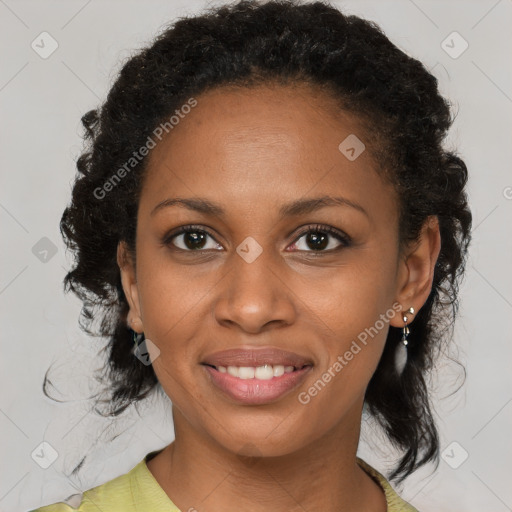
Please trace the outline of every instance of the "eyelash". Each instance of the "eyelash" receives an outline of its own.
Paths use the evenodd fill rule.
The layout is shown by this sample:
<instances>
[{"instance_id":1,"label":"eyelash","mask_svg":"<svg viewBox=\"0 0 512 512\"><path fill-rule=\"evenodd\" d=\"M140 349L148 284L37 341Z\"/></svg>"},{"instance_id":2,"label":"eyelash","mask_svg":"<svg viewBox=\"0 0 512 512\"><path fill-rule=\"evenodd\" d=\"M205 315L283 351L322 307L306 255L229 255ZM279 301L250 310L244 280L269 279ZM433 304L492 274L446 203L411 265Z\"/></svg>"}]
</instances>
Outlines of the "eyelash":
<instances>
[{"instance_id":1,"label":"eyelash","mask_svg":"<svg viewBox=\"0 0 512 512\"><path fill-rule=\"evenodd\" d=\"M331 254L343 248L350 246L352 241L350 237L344 233L330 226L317 224L312 225L308 225L307 228L299 233L293 242L292 245L296 244L303 236L312 233L320 233L330 235L338 240L342 244L334 249L318 251L303 251L301 250L297 252L304 252L316 254L323 254L321 253ZM175 246L172 242L173 239L178 236L185 233L196 232L206 233L217 243L218 243L213 234L202 226L198 225L187 225L181 227L165 236L163 242L163 244L167 246L171 245L173 249L184 252L193 253L197 253L209 250L208 249L186 250Z\"/></svg>"}]
</instances>

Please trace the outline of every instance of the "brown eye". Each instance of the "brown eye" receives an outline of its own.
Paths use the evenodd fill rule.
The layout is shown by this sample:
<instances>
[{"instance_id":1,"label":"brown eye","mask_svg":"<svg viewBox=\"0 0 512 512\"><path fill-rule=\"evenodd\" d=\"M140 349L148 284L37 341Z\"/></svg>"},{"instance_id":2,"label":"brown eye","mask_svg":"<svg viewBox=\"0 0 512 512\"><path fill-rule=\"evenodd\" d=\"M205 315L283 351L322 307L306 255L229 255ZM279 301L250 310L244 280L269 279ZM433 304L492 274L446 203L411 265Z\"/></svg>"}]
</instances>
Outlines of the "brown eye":
<instances>
[{"instance_id":1,"label":"brown eye","mask_svg":"<svg viewBox=\"0 0 512 512\"><path fill-rule=\"evenodd\" d=\"M192 226L186 226L166 238L165 243L167 245L171 245L181 250L190 252L195 251L217 249L223 249L215 240L211 234L204 230L196 228ZM211 238L211 242L207 239Z\"/></svg>"},{"instance_id":2,"label":"brown eye","mask_svg":"<svg viewBox=\"0 0 512 512\"><path fill-rule=\"evenodd\" d=\"M329 226L310 226L306 231L302 233L293 245L293 248L300 251L311 252L331 252L350 245L350 240L348 236ZM304 243L300 243L300 239L304 239Z\"/></svg>"}]
</instances>

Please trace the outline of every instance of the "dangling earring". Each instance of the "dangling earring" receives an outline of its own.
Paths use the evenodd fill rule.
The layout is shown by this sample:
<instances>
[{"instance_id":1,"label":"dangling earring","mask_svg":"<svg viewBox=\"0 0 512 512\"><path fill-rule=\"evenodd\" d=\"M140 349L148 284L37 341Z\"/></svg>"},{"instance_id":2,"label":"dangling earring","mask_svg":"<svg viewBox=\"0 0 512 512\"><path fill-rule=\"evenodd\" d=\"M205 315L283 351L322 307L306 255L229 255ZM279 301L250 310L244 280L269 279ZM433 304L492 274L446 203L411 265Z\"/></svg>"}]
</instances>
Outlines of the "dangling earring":
<instances>
[{"instance_id":1,"label":"dangling earring","mask_svg":"<svg viewBox=\"0 0 512 512\"><path fill-rule=\"evenodd\" d=\"M400 342L397 347L395 354L395 367L397 372L399 376L402 374L407 362L408 354L407 350L408 340L408 336L410 332L409 328L407 324L407 317L405 313L403 316L404 326L402 330L402 337ZM413 315L415 311L413 307L410 307L406 312Z\"/></svg>"},{"instance_id":2,"label":"dangling earring","mask_svg":"<svg viewBox=\"0 0 512 512\"><path fill-rule=\"evenodd\" d=\"M132 352L133 354L138 347L144 340L144 333L138 333L132 329L132 336L134 345L132 348Z\"/></svg>"}]
</instances>

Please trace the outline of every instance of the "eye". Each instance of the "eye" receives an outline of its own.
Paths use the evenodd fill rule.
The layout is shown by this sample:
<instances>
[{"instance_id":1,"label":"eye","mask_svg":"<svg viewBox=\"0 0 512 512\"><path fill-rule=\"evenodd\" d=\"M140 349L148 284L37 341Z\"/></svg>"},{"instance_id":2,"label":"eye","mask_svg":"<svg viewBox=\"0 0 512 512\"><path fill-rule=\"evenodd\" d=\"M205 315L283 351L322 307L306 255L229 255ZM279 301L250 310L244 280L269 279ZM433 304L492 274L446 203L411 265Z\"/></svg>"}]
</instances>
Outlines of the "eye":
<instances>
[{"instance_id":1,"label":"eye","mask_svg":"<svg viewBox=\"0 0 512 512\"><path fill-rule=\"evenodd\" d=\"M307 229L300 234L298 239L294 243L292 247L293 248L300 251L313 252L331 252L350 245L350 237L334 228L329 226L315 225L309 225ZM303 242L300 241L304 238Z\"/></svg>"},{"instance_id":2,"label":"eye","mask_svg":"<svg viewBox=\"0 0 512 512\"><path fill-rule=\"evenodd\" d=\"M333 252L343 247L349 246L351 241L350 237L344 233L330 226L314 225L310 225L298 237L291 247L296 250L306 252ZM163 242L166 245L170 245L182 251L189 252L208 250L222 250L223 248L207 230L200 226L190 225L182 227L166 236ZM208 247L208 238L212 239ZM303 243L300 239L304 239Z\"/></svg>"},{"instance_id":3,"label":"eye","mask_svg":"<svg viewBox=\"0 0 512 512\"><path fill-rule=\"evenodd\" d=\"M164 245L172 245L181 250L189 252L203 250L217 250L222 249L222 246L216 242L213 236L206 230L198 226L191 225L189 226L184 226L167 236L164 241ZM208 238L211 238L210 246L208 246Z\"/></svg>"}]
</instances>

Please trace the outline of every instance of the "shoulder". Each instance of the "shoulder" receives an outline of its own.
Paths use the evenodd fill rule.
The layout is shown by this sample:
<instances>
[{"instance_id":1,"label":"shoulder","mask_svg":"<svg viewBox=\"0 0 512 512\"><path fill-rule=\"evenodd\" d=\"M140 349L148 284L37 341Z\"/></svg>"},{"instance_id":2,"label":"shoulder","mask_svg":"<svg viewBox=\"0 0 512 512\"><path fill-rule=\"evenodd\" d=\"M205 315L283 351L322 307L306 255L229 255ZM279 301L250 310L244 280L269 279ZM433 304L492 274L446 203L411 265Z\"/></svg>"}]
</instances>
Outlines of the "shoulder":
<instances>
[{"instance_id":1,"label":"shoulder","mask_svg":"<svg viewBox=\"0 0 512 512\"><path fill-rule=\"evenodd\" d=\"M357 461L360 467L368 474L380 485L384 492L388 508L388 512L419 512L418 510L404 500L398 495L384 476L363 460L357 457Z\"/></svg>"},{"instance_id":2,"label":"shoulder","mask_svg":"<svg viewBox=\"0 0 512 512\"><path fill-rule=\"evenodd\" d=\"M74 506L65 502L60 502L38 508L35 512L89 512L101 510L124 510L127 512L135 512L136 510L133 506L131 497L130 484L131 476L136 467L128 473L115 478L105 483L90 489L86 491L82 494L81 499L76 500Z\"/></svg>"},{"instance_id":3,"label":"shoulder","mask_svg":"<svg viewBox=\"0 0 512 512\"><path fill-rule=\"evenodd\" d=\"M79 504L77 502L74 507L64 502L56 503L42 507L30 512L97 512L101 510L112 512L142 512L148 510L155 512L180 512L169 499L147 467L145 456L132 470L105 483L85 491Z\"/></svg>"}]
</instances>

